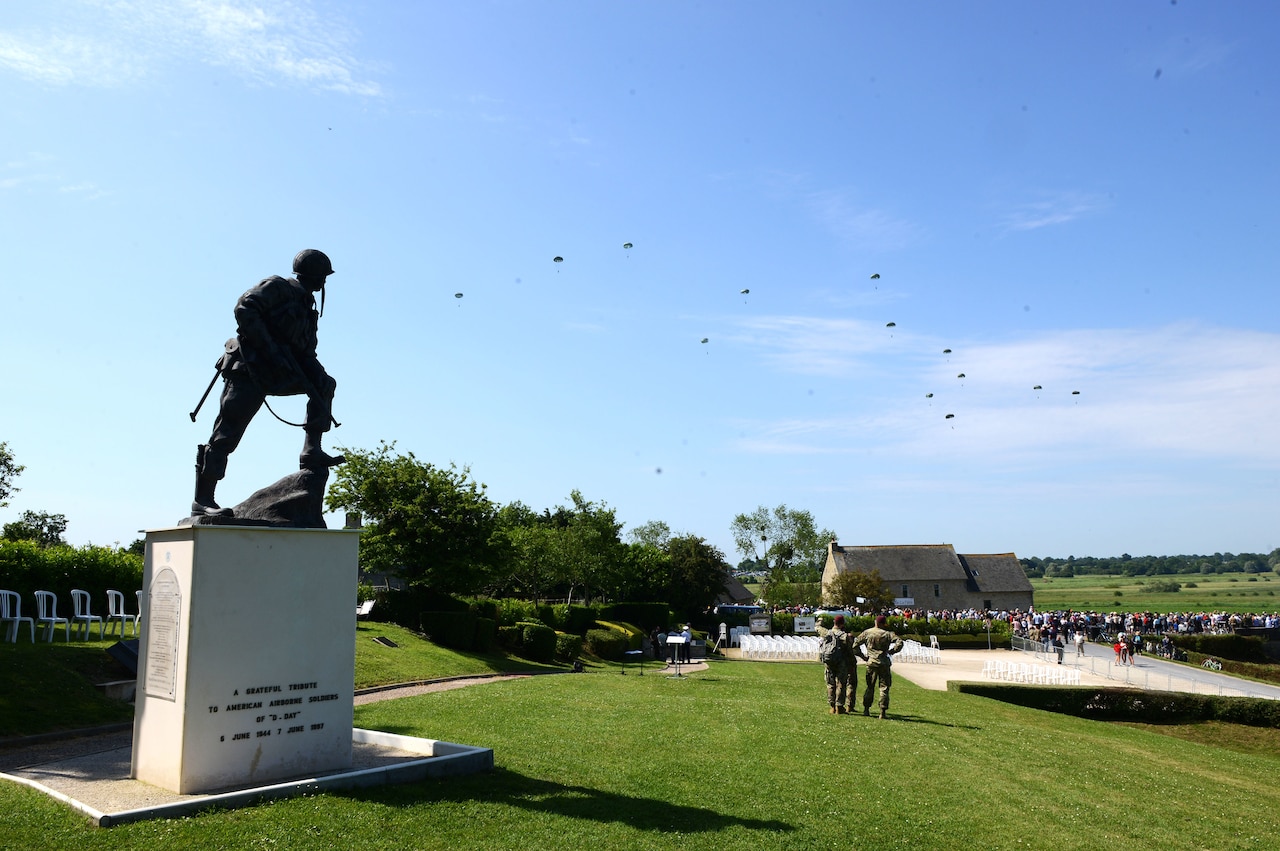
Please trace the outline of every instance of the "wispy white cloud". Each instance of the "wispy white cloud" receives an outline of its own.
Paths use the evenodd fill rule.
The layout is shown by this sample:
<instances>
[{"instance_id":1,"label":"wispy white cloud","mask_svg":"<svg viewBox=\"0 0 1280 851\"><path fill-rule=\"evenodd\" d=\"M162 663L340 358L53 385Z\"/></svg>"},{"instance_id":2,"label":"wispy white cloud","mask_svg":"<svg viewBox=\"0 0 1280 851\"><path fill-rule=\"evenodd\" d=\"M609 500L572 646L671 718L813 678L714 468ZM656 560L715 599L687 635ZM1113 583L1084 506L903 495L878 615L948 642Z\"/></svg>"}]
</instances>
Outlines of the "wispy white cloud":
<instances>
[{"instance_id":1,"label":"wispy white cloud","mask_svg":"<svg viewBox=\"0 0 1280 851\"><path fill-rule=\"evenodd\" d=\"M1130 459L1209 460L1280 470L1280 445L1272 437L1280 411L1280 335L1188 324L1145 330L1120 329L1055 332L1031 338L971 344L953 341L950 361L931 354L941 350L940 341L909 337L908 346L930 354L923 357L888 343L863 323L785 317L753 321L738 338L738 344L757 347L772 368L790 374L859 377L847 400L835 399L822 417L756 423L735 446L743 452L769 454L846 454L853 451L930 463L949 463L959 459L991 469Z\"/></svg>"},{"instance_id":2,"label":"wispy white cloud","mask_svg":"<svg viewBox=\"0 0 1280 851\"><path fill-rule=\"evenodd\" d=\"M919 227L884 210L855 203L844 191L826 190L808 194L806 204L818 222L842 240L856 248L872 250L893 251L905 248L917 241L921 235Z\"/></svg>"},{"instance_id":3,"label":"wispy white cloud","mask_svg":"<svg viewBox=\"0 0 1280 851\"><path fill-rule=\"evenodd\" d=\"M1097 212L1109 205L1107 200L1101 195L1075 191L1068 191L1017 205L1003 217L1003 224L1005 231L1026 231L1068 223Z\"/></svg>"},{"instance_id":4,"label":"wispy white cloud","mask_svg":"<svg viewBox=\"0 0 1280 851\"><path fill-rule=\"evenodd\" d=\"M368 96L382 94L379 85L366 77L366 68L349 47L348 23L318 14L310 3L279 0L70 0L47 5L44 22L30 25L24 30L0 31L0 66L25 78L52 85L117 86L161 72L168 63L197 61L228 69L246 79L262 85L296 85L322 90Z\"/></svg>"}]
</instances>

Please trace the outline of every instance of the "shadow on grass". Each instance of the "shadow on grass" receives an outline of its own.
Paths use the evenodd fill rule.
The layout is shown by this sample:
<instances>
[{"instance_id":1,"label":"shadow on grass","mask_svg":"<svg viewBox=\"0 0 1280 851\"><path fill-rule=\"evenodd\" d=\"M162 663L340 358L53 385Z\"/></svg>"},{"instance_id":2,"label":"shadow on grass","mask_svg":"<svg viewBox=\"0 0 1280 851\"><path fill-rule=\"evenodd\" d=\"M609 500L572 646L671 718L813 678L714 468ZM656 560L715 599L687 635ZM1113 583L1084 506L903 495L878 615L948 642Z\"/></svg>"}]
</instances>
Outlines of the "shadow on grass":
<instances>
[{"instance_id":1,"label":"shadow on grass","mask_svg":"<svg viewBox=\"0 0 1280 851\"><path fill-rule=\"evenodd\" d=\"M939 726L956 729L973 730L975 731L983 728L976 725L966 725L947 723L916 716L897 714L891 714L887 720L904 723L923 724Z\"/></svg>"},{"instance_id":2,"label":"shadow on grass","mask_svg":"<svg viewBox=\"0 0 1280 851\"><path fill-rule=\"evenodd\" d=\"M480 802L507 806L553 816L603 823L621 823L638 830L667 833L711 833L734 827L752 830L794 831L793 825L777 820L745 818L718 812L708 808L675 804L661 799L608 792L590 788L563 784L526 776L497 767L492 773L436 782L335 793L351 799L374 802L389 806L414 806L423 804Z\"/></svg>"}]
</instances>

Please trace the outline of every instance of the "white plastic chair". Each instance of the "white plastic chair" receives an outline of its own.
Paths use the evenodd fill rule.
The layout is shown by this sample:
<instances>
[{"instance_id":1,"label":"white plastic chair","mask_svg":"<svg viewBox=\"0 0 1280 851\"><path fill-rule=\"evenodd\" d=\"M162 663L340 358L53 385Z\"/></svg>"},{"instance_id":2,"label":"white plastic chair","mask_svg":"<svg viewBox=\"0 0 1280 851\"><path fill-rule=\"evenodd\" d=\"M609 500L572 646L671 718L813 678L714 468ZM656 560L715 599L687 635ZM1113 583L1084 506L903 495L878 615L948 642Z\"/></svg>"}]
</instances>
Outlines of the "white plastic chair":
<instances>
[{"instance_id":1,"label":"white plastic chair","mask_svg":"<svg viewBox=\"0 0 1280 851\"><path fill-rule=\"evenodd\" d=\"M932 649L939 650L941 649L937 635L932 634L928 637L930 637L930 645Z\"/></svg>"},{"instance_id":2,"label":"white plastic chair","mask_svg":"<svg viewBox=\"0 0 1280 851\"><path fill-rule=\"evenodd\" d=\"M59 623L66 624L66 642L70 641L71 628L69 620L65 618L61 618L56 615L56 607L57 603L56 596L53 592L38 590L35 594L37 605L37 615L36 620L45 631L45 638L46 642L52 642L54 630Z\"/></svg>"},{"instance_id":3,"label":"white plastic chair","mask_svg":"<svg viewBox=\"0 0 1280 851\"><path fill-rule=\"evenodd\" d=\"M140 633L140 622L142 611L142 591L139 590L135 592L137 603L137 612L134 616L134 632L136 638Z\"/></svg>"},{"instance_id":4,"label":"white plastic chair","mask_svg":"<svg viewBox=\"0 0 1280 851\"><path fill-rule=\"evenodd\" d=\"M29 617L21 617L21 596L16 592L0 590L0 624L8 625L8 641L16 644L19 627L22 622L28 622L32 643L34 643L34 620Z\"/></svg>"},{"instance_id":5,"label":"white plastic chair","mask_svg":"<svg viewBox=\"0 0 1280 851\"><path fill-rule=\"evenodd\" d=\"M91 600L89 592L77 589L72 589L71 593L74 611L72 618L72 625L83 624L84 628L84 640L88 641L92 624L96 622L99 627L99 639L103 640L105 624L102 617L93 615L90 610L90 604Z\"/></svg>"},{"instance_id":6,"label":"white plastic chair","mask_svg":"<svg viewBox=\"0 0 1280 851\"><path fill-rule=\"evenodd\" d=\"M124 612L124 593L108 589L107 592L109 612L107 618L108 625L119 620L119 635L122 640L125 636L125 627L127 622L133 629L133 635L137 638L136 616Z\"/></svg>"}]
</instances>

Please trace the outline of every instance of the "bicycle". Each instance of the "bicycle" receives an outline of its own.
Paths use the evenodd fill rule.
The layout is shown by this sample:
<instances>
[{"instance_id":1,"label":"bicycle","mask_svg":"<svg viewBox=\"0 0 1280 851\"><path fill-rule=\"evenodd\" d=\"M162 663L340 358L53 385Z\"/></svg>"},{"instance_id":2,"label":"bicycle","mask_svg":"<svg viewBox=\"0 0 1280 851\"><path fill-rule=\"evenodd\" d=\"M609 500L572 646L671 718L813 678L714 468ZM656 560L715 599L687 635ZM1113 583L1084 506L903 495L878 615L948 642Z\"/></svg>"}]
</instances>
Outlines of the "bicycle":
<instances>
[{"instance_id":1,"label":"bicycle","mask_svg":"<svg viewBox=\"0 0 1280 851\"><path fill-rule=\"evenodd\" d=\"M1220 661L1210 658L1206 658L1202 663L1202 667L1212 670L1220 671L1223 667Z\"/></svg>"}]
</instances>

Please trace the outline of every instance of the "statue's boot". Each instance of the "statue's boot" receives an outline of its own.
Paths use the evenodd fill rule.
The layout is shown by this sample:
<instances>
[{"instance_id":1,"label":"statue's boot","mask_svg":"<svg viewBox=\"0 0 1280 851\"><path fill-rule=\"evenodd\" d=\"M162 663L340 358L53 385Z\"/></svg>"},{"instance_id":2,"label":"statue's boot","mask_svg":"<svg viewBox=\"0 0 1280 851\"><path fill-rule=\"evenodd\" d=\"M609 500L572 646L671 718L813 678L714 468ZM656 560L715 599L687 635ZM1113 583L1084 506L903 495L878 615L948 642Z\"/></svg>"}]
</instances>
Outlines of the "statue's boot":
<instances>
[{"instance_id":1,"label":"statue's boot","mask_svg":"<svg viewBox=\"0 0 1280 851\"><path fill-rule=\"evenodd\" d=\"M306 430L303 448L299 458L300 469L307 470L326 470L331 467L344 463L346 459L343 455L332 456L324 452L321 446L323 432Z\"/></svg>"},{"instance_id":2,"label":"statue's boot","mask_svg":"<svg viewBox=\"0 0 1280 851\"><path fill-rule=\"evenodd\" d=\"M208 445L200 445L198 449L196 467L196 480L195 497L192 504L191 512L192 516L233 517L233 509L220 507L215 500L215 491L217 483L225 472L226 458L218 456Z\"/></svg>"}]
</instances>

